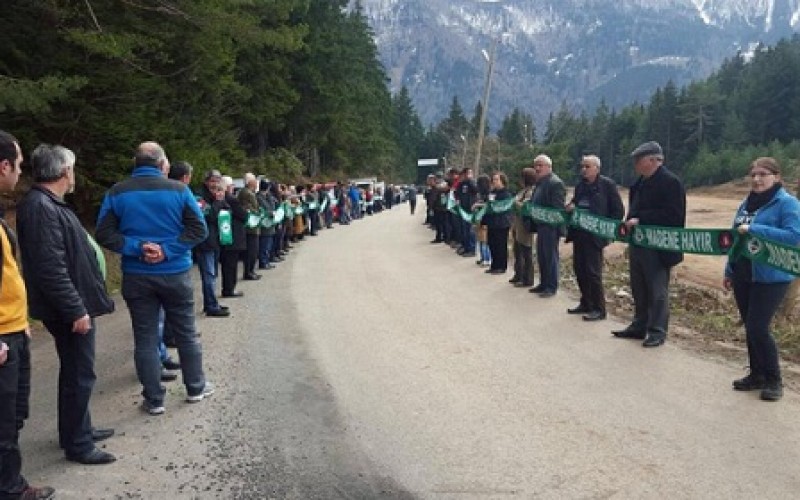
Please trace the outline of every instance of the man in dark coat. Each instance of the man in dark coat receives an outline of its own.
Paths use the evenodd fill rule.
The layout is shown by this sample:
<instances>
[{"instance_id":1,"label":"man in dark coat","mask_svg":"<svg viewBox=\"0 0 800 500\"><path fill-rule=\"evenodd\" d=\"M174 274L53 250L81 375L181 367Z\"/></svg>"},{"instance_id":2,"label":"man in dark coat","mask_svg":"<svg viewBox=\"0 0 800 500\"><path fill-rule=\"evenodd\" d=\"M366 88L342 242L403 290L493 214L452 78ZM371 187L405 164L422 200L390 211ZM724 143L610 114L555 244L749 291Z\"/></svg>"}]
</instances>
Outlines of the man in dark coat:
<instances>
[{"instance_id":1,"label":"man in dark coat","mask_svg":"<svg viewBox=\"0 0 800 500\"><path fill-rule=\"evenodd\" d=\"M242 297L244 293L235 291L237 283L237 271L240 253L246 250L246 243L245 222L247 218L247 212L233 193L233 180L223 175L224 202L230 207L233 242L229 245L221 245L220 258L220 264L222 279L221 296L228 298Z\"/></svg>"},{"instance_id":2,"label":"man in dark coat","mask_svg":"<svg viewBox=\"0 0 800 500\"><path fill-rule=\"evenodd\" d=\"M559 283L559 241L563 231L563 227L544 224L537 224L536 251L541 283L529 290L537 294L544 299L556 295ZM556 209L564 209L566 188L563 182L552 170L552 160L546 155L539 155L534 160L533 167L536 172L536 187L531 198L532 204L539 206Z\"/></svg>"},{"instance_id":3,"label":"man in dark coat","mask_svg":"<svg viewBox=\"0 0 800 500\"><path fill-rule=\"evenodd\" d=\"M245 251L242 255L244 262L243 280L257 280L262 277L255 271L258 255L260 228L258 224L252 225L247 219L245 222L245 234L246 232ZM246 183L236 196L242 207L248 213L248 220L251 215L258 214L260 209L256 195L258 188L258 179L251 173L246 173L244 179Z\"/></svg>"},{"instance_id":4,"label":"man in dark coat","mask_svg":"<svg viewBox=\"0 0 800 500\"><path fill-rule=\"evenodd\" d=\"M573 242L573 267L581 294L580 302L576 308L567 309L569 314L584 314L583 319L587 321L598 321L606 318L606 302L602 278L603 268L603 250L611 241L579 229L569 228L567 242ZM595 154L582 157L581 166L582 181L575 187L574 196L566 208L570 213L576 208L604 217L621 220L624 214L624 208L620 194L614 181L600 174L601 162Z\"/></svg>"},{"instance_id":5,"label":"man in dark coat","mask_svg":"<svg viewBox=\"0 0 800 500\"><path fill-rule=\"evenodd\" d=\"M208 237L194 249L195 257L201 278L203 299L203 312L209 317L226 317L230 315L229 309L218 302L216 295L216 281L219 269L220 253L219 214L221 210L231 210L225 199L225 194L221 184L222 176L218 170L210 170L205 175L198 202L203 213L208 231Z\"/></svg>"},{"instance_id":6,"label":"man in dark coat","mask_svg":"<svg viewBox=\"0 0 800 500\"><path fill-rule=\"evenodd\" d=\"M683 260L683 254L640 247L634 244L629 247L630 280L635 306L633 322L624 330L612 332L616 337L643 339L643 347L657 347L664 343L667 335L669 316L669 285L671 268ZM645 225L675 227L684 227L686 215L686 192L680 179L663 165L664 159L661 147L655 140L641 144L631 154L635 170L640 176L630 189L626 226L631 232L636 225Z\"/></svg>"},{"instance_id":7,"label":"man in dark coat","mask_svg":"<svg viewBox=\"0 0 800 500\"><path fill-rule=\"evenodd\" d=\"M75 154L61 146L39 145L32 154L32 172L35 184L18 205L17 218L21 255L31 317L41 320L54 339L60 362L58 385L58 426L59 442L68 460L85 464L106 464L116 461L113 455L96 447L94 443L114 435L113 429L93 429L89 405L96 376L94 371L95 349L95 317L113 312L114 304L107 293L98 253L102 251L92 241L75 214L64 202L64 196L75 189Z\"/></svg>"}]
</instances>

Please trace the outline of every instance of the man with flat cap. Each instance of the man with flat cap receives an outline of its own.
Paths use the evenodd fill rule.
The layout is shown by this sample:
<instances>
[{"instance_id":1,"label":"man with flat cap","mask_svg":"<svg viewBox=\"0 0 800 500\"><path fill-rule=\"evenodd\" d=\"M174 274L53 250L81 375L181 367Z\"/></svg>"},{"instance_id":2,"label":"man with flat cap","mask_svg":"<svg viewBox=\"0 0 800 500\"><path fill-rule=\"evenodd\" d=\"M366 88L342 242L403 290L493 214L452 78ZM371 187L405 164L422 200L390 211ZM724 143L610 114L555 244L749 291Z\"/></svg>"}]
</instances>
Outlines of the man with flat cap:
<instances>
[{"instance_id":1,"label":"man with flat cap","mask_svg":"<svg viewBox=\"0 0 800 500\"><path fill-rule=\"evenodd\" d=\"M629 264L630 280L634 302L634 319L625 330L611 332L617 337L643 339L643 347L658 347L665 342L668 328L669 314L669 285L671 268L683 260L683 253L644 248L633 244L629 248ZM686 209L686 194L682 181L664 165L664 155L661 147L655 140L640 145L631 154L635 171L640 176L630 188L628 211L625 226L631 232L636 225L676 227L685 227Z\"/></svg>"}]
</instances>

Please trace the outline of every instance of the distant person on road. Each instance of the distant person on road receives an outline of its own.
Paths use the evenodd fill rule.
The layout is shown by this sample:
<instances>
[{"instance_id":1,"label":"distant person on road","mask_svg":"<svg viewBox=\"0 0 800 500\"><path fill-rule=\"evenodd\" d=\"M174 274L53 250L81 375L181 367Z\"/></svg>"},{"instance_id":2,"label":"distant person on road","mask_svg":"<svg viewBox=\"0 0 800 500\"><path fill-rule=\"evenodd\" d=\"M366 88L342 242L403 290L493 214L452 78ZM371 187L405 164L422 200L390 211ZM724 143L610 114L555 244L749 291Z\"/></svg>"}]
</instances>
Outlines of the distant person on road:
<instances>
[{"instance_id":1,"label":"distant person on road","mask_svg":"<svg viewBox=\"0 0 800 500\"><path fill-rule=\"evenodd\" d=\"M190 273L192 264L191 253L193 247L205 240L208 234L201 210L187 185L164 177L171 165L162 147L154 142L144 142L135 151L133 176L114 185L105 195L98 218L97 239L103 246L122 255L122 294L130 312L134 337L134 358L138 377L143 387L143 410L152 415L159 415L165 412L164 399L166 391L160 380L161 366L157 351L159 309L163 307L166 323L175 335L188 402L199 402L214 392L214 386L205 379L202 363L202 350L196 336L193 289Z\"/></svg>"},{"instance_id":2,"label":"distant person on road","mask_svg":"<svg viewBox=\"0 0 800 500\"><path fill-rule=\"evenodd\" d=\"M415 213L417 203L417 199L418 193L415 185L409 185L407 189L407 194L409 205L410 210L410 214L413 216Z\"/></svg>"},{"instance_id":3,"label":"distant person on road","mask_svg":"<svg viewBox=\"0 0 800 500\"><path fill-rule=\"evenodd\" d=\"M540 283L529 290L543 298L553 297L556 293L559 285L559 242L564 227L545 224L536 224L536 254L540 277ZM536 185L531 200L532 204L543 207L560 210L564 210L566 189L564 183L553 171L552 160L546 155L539 155L534 159L533 166L536 173Z\"/></svg>"},{"instance_id":4,"label":"distant person on road","mask_svg":"<svg viewBox=\"0 0 800 500\"><path fill-rule=\"evenodd\" d=\"M489 274L503 274L507 271L508 249L508 237L511 224L511 211L503 213L487 213L483 218L483 223L487 225L488 229L488 242L492 258L491 265L485 272ZM510 199L512 196L507 187L508 183L508 178L503 172L496 172L491 175L492 185L492 190L489 196L489 201L500 201Z\"/></svg>"},{"instance_id":5,"label":"distant person on road","mask_svg":"<svg viewBox=\"0 0 800 500\"><path fill-rule=\"evenodd\" d=\"M795 276L771 266L752 261L740 254L736 257L732 252L725 269L723 285L726 290L733 290L736 303L745 328L750 372L746 377L733 381L733 389L741 391L760 390L761 400L774 401L781 399L783 392L778 349L774 338L769 329L771 322ZM781 182L780 167L775 158L763 157L755 160L750 166L751 191L739 207L734 219L733 226L739 234L765 238L792 246L800 245L800 202L785 190Z\"/></svg>"},{"instance_id":6,"label":"distant person on road","mask_svg":"<svg viewBox=\"0 0 800 500\"><path fill-rule=\"evenodd\" d=\"M643 347L651 348L661 346L666 340L669 318L669 285L671 269L683 260L683 253L657 250L631 245L629 249L630 280L634 302L634 317L632 323L623 330L611 332L617 337L643 339ZM631 154L635 171L640 176L630 189L628 211L625 225L630 232L638 225L647 225L671 227L684 227L686 216L686 194L682 181L665 166L662 148L656 141L642 143Z\"/></svg>"},{"instance_id":7,"label":"distant person on road","mask_svg":"<svg viewBox=\"0 0 800 500\"><path fill-rule=\"evenodd\" d=\"M70 207L64 202L64 196L75 191L75 154L63 147L42 144L34 150L31 157L32 175L35 183L17 206L17 223L23 268L31 317L41 321L53 337L60 364L58 383L58 427L59 443L68 460L84 464L107 464L115 461L114 455L97 448L94 443L112 436L113 429L93 429L89 406L96 377L94 369L96 330L94 318L114 311L114 304L106 291L104 276L97 253L102 251L93 242Z\"/></svg>"},{"instance_id":8,"label":"distant person on road","mask_svg":"<svg viewBox=\"0 0 800 500\"><path fill-rule=\"evenodd\" d=\"M19 442L19 434L29 413L31 363L30 348L30 327L28 321L28 309L25 285L17 263L16 236L4 219L0 216L0 498L31 500L48 500L55 497L55 490L51 487L32 487L21 474L22 458ZM0 130L0 192L8 193L14 190L22 170L23 155L17 139L7 132Z\"/></svg>"},{"instance_id":9,"label":"distant person on road","mask_svg":"<svg viewBox=\"0 0 800 500\"><path fill-rule=\"evenodd\" d=\"M518 287L533 287L533 246L534 236L531 218L523 216L520 211L525 203L529 202L536 186L536 172L531 166L522 170L523 189L515 197L515 213L513 217L512 234L514 262L514 274L509 282Z\"/></svg>"},{"instance_id":10,"label":"distant person on road","mask_svg":"<svg viewBox=\"0 0 800 500\"><path fill-rule=\"evenodd\" d=\"M605 290L603 284L603 249L611 242L588 232L569 227L566 242L573 242L573 268L581 295L579 304L575 307L567 310L568 314L582 314L585 321L596 321L605 319L607 315L606 310ZM581 166L581 180L575 188L573 197L565 209L571 213L577 208L603 217L620 220L624 217L624 206L616 184L609 178L600 174L601 164L600 158L592 154L582 157Z\"/></svg>"}]
</instances>

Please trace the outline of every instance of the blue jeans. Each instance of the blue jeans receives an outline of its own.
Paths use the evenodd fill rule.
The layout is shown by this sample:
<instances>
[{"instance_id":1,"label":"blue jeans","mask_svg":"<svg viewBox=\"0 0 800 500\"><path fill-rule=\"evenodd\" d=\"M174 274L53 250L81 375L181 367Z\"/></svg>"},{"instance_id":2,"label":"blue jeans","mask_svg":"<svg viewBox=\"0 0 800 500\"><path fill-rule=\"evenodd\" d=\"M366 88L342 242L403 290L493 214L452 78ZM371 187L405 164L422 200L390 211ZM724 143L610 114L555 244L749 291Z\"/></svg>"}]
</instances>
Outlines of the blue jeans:
<instances>
[{"instance_id":1,"label":"blue jeans","mask_svg":"<svg viewBox=\"0 0 800 500\"><path fill-rule=\"evenodd\" d=\"M268 265L270 261L273 245L275 238L274 234L269 235L265 235L261 234L263 235L259 235L259 246L258 261L260 266L264 267Z\"/></svg>"},{"instance_id":2,"label":"blue jeans","mask_svg":"<svg viewBox=\"0 0 800 500\"><path fill-rule=\"evenodd\" d=\"M462 239L461 243L465 253L472 253L476 251L476 236L473 225L461 219L460 219L462 227Z\"/></svg>"},{"instance_id":3,"label":"blue jeans","mask_svg":"<svg viewBox=\"0 0 800 500\"><path fill-rule=\"evenodd\" d=\"M196 259L201 278L203 301L203 310L206 312L219 310L220 307L215 293L216 283L216 279L218 275L219 263L219 253L215 250L209 251L200 251L196 252Z\"/></svg>"},{"instance_id":4,"label":"blue jeans","mask_svg":"<svg viewBox=\"0 0 800 500\"><path fill-rule=\"evenodd\" d=\"M491 253L487 242L479 242L481 261L487 264L491 262Z\"/></svg>"},{"instance_id":5,"label":"blue jeans","mask_svg":"<svg viewBox=\"0 0 800 500\"><path fill-rule=\"evenodd\" d=\"M159 334L158 322L159 316L159 309L163 308L165 315L165 325L174 332L184 381L188 394L195 395L202 392L206 384L202 366L202 350L196 336L195 323L193 289L189 271L171 275L147 275L123 274L122 293L128 307L132 322L134 338L134 358L137 375L143 387L142 394L149 404L156 406L163 404L165 389L160 380L162 364L158 354Z\"/></svg>"}]
</instances>

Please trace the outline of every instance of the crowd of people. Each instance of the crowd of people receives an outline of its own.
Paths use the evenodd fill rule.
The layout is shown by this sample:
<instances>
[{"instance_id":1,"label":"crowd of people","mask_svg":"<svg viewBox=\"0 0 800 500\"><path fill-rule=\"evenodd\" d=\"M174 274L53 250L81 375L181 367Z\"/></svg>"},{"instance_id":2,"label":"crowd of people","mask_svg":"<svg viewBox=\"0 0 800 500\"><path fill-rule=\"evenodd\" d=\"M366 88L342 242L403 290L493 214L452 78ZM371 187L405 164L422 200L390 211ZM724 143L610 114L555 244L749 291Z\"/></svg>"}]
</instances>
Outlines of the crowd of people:
<instances>
[{"instance_id":1,"label":"crowd of people","mask_svg":"<svg viewBox=\"0 0 800 500\"><path fill-rule=\"evenodd\" d=\"M511 194L507 174L497 171L474 178L472 168L454 169L427 177L425 192L427 211L425 223L436 232L432 244L448 244L464 257L477 257L476 263L493 276L507 273L509 245L513 252L513 274L508 282L544 299L555 296L559 287L559 245L562 238L573 245L572 263L580 294L579 304L565 311L569 314L582 315L583 321L600 321L607 318L605 289L603 283L604 249L619 234L631 236L640 228L686 228L686 191L680 178L666 167L662 147L654 140L639 145L630 155L637 178L630 188L626 212L619 190L613 180L601 174L601 160L593 154L581 157L581 177L568 201L564 182L554 173L552 160L545 154L537 155L530 166L521 169L517 194ZM782 187L778 162L772 158L758 158L750 165L751 191L735 216L732 230L739 234L738 245L730 251L723 281L724 288L732 290L745 328L750 374L733 382L733 389L740 391L760 391L761 400L777 401L784 395L778 352L770 324L796 273L754 260L740 248L748 245L747 235L794 247L800 245L800 202ZM683 250L628 242L629 279L634 303L633 319L624 329L612 331L613 337L639 340L646 349L664 345L669 328L670 293L669 288L672 269L683 260ZM567 218L579 212L613 223L613 235L567 223ZM534 267L538 268L538 283L534 284Z\"/></svg>"},{"instance_id":2,"label":"crowd of people","mask_svg":"<svg viewBox=\"0 0 800 500\"><path fill-rule=\"evenodd\" d=\"M230 308L220 303L218 297L233 299L244 294L236 289L240 272L242 280L256 280L285 259L293 246L337 222L342 225L392 206L400 195L368 204L364 188L339 182L326 185L284 185L246 173L242 189L235 190L233 179L213 169L205 173L197 196L188 188L194 171L188 162L170 162L163 148L155 142L144 142L135 150L132 176L109 188L101 205L94 239L85 229L64 198L75 190L75 154L63 146L41 144L29 155L33 185L17 204L16 232L0 217L0 474L0 499L50 499L56 494L52 487L33 487L23 478L19 434L29 414L31 318L40 321L52 336L59 360L57 417L58 441L68 461L89 465L114 463L116 456L95 446L114 435L114 429L94 426L89 406L95 379L96 317L114 312L115 305L106 288L106 263L101 246L121 256L121 293L129 311L133 334L135 372L142 387L142 410L151 416L165 413L167 392L163 383L175 380L180 369L188 403L199 403L217 390L204 373L202 348L195 327L194 288L190 271L196 262L202 282L203 313L210 318L230 317ZM13 192L21 174L23 152L17 138L0 130L0 192ZM178 361L168 355L168 346L177 348ZM216 282L219 273L222 281L219 291Z\"/></svg>"}]
</instances>

